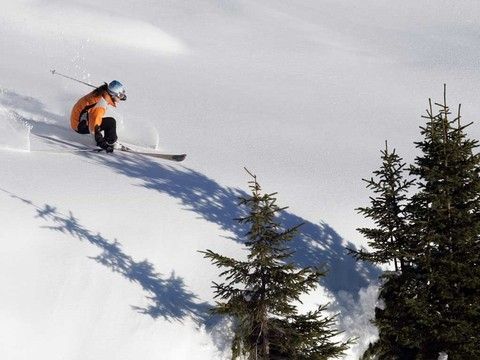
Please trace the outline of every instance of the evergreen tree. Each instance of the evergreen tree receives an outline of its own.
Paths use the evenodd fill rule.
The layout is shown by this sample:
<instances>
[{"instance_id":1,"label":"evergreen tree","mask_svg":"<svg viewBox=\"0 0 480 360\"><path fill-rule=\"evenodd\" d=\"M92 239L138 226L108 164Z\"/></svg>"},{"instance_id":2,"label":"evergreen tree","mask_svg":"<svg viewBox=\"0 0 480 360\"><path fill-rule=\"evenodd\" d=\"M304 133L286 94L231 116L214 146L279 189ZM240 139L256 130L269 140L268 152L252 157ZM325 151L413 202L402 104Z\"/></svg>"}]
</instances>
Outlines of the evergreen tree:
<instances>
[{"instance_id":1,"label":"evergreen tree","mask_svg":"<svg viewBox=\"0 0 480 360\"><path fill-rule=\"evenodd\" d=\"M213 310L214 313L229 316L234 319L234 337L232 345L232 358L244 357L261 360L276 359L326 359L340 357L351 342L336 342L332 339L340 333L334 329L335 317L322 316L326 306L321 306L315 311L304 314L299 314L295 305L301 295L315 288L324 273L314 268L297 268L288 260L294 252L288 248L289 241L294 237L300 224L292 228L284 229L277 221L277 214L283 210L276 205L275 194L263 194L255 176L249 173L254 179L248 183L253 195L240 199L240 206L246 206L249 214L236 220L249 227L245 243L248 251L247 260L241 261L221 255L209 250L202 253L218 267L224 269L220 276L225 277L226 283L214 283L215 296L218 300Z\"/></svg>"},{"instance_id":2,"label":"evergreen tree","mask_svg":"<svg viewBox=\"0 0 480 360\"><path fill-rule=\"evenodd\" d=\"M426 305L419 320L428 325L429 331L425 334L421 348L422 359L442 351L448 354L449 359L480 359L480 183L480 156L475 151L479 142L467 138L465 130L470 124L462 127L460 119L460 106L456 119L449 120L450 111L447 105L445 91L443 104L436 104L440 110L434 115L431 103L426 117L429 123L421 129L425 140L415 143L422 153L411 168L411 174L418 178L419 192L412 198L410 206L411 225L416 238L416 260L418 277L422 283L422 297Z\"/></svg>"},{"instance_id":3,"label":"evergreen tree","mask_svg":"<svg viewBox=\"0 0 480 360\"><path fill-rule=\"evenodd\" d=\"M373 172L373 176L369 179L364 179L368 188L372 190L374 196L370 197L370 206L357 209L362 214L373 221L375 227L358 229L366 238L371 249L358 251L350 249L351 254L357 259L378 264L390 264L396 271L387 271L381 276L382 282L379 295L382 306L376 307L374 323L379 330L379 338L365 353L363 359L414 359L413 355L417 346L409 341L417 332L415 304L416 293L414 283L413 263L408 218L406 207L408 203L407 195L413 180L406 180L404 175L406 166L401 157L396 154L395 150L389 151L387 143L385 149L381 153L382 164L379 169Z\"/></svg>"},{"instance_id":4,"label":"evergreen tree","mask_svg":"<svg viewBox=\"0 0 480 360\"><path fill-rule=\"evenodd\" d=\"M375 263L385 264L392 263L396 271L403 269L408 261L408 253L406 252L408 227L405 210L408 189L413 182L404 179L403 173L406 165L400 156L396 155L395 148L391 153L386 142L386 148L381 153L382 164L379 170L373 172L375 178L363 179L367 184L367 188L371 189L376 196L370 198L371 206L358 208L359 213L372 220L375 224L375 228L361 228L357 230L365 236L372 251L361 250L357 251L350 249L351 253L358 259Z\"/></svg>"},{"instance_id":5,"label":"evergreen tree","mask_svg":"<svg viewBox=\"0 0 480 360\"><path fill-rule=\"evenodd\" d=\"M385 201L387 193L395 193L390 186L382 186L382 181L369 183L380 196L372 200L372 207L360 210L364 215L376 221L377 229L360 229L370 242L374 252L353 252L358 259L388 264L397 258L400 264L396 271L384 273L379 296L385 307L376 309L374 322L379 329L379 340L370 346L365 353L363 359L407 359L430 360L437 359L440 352L448 354L448 359L480 359L480 177L480 156L475 153L477 141L466 138L465 129L470 125L462 126L460 119L460 107L456 118L451 120L445 94L443 104L436 104L440 110L434 115L432 103L427 111L427 124L420 129L424 139L416 144L421 153L410 168L410 176L415 182L418 191L409 199L397 198L407 201L398 213ZM383 167L377 174L384 178L390 165L385 152ZM390 229L394 229L395 246L384 239ZM399 226L391 228L387 225L392 214L396 214ZM408 184L404 181L397 184Z\"/></svg>"}]
</instances>

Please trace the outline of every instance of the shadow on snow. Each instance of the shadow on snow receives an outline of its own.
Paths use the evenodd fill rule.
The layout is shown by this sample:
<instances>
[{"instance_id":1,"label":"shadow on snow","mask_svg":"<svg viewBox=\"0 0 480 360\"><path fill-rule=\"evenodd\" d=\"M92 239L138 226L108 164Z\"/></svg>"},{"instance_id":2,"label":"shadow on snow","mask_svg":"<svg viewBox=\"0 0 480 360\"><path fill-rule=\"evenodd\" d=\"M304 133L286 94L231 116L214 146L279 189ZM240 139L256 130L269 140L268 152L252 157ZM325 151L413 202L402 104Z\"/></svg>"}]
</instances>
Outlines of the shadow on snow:
<instances>
[{"instance_id":1,"label":"shadow on snow","mask_svg":"<svg viewBox=\"0 0 480 360\"><path fill-rule=\"evenodd\" d=\"M246 231L234 219L244 215L238 205L238 197L247 194L241 190L223 186L207 176L196 171L182 166L158 162L145 157L130 154L116 153L112 155L84 153L77 153L77 156L89 157L113 169L120 174L141 181L140 186L177 198L185 210L194 212L203 219L216 224L221 228L232 233L234 241L242 242ZM355 248L353 244L346 241L325 223L315 224L285 210L279 218L283 226L288 227L303 223L299 234L290 244L295 253L292 260L299 266L320 266L328 269L328 274L322 281L322 285L335 296L336 301L343 305L346 293L356 300L360 289L376 281L381 272L378 268L365 263L359 263L347 254L346 247ZM118 272L130 280L138 282L146 290L153 294L154 308L139 310L154 316L165 316L182 317L186 311L200 316L204 306L193 302L194 296L184 290L184 283L173 275L170 279L161 279L155 272L152 265L146 261L137 263L122 252L117 242L110 243L98 235L94 235L79 226L74 217L65 218L52 213L53 218L58 224L55 230L69 232L102 248L103 252L96 260ZM46 112L43 105L35 99L31 104L30 99L14 93L4 92L0 98L0 104L18 107L27 106L27 109L19 109L40 116L47 116L51 119L68 124L68 120ZM56 135L66 140L79 136L61 124L48 124L37 120L33 117L22 119L33 125L32 133ZM182 306L178 310L174 307L179 301Z\"/></svg>"},{"instance_id":2,"label":"shadow on snow","mask_svg":"<svg viewBox=\"0 0 480 360\"><path fill-rule=\"evenodd\" d=\"M155 271L153 264L146 260L136 261L122 251L121 244L116 240L111 241L105 238L100 233L95 234L80 224L71 212L67 215L58 212L56 208L48 204L39 207L30 201L19 197L5 190L0 189L11 196L35 208L37 218L42 219L51 224L43 228L67 234L81 241L85 241L99 248L102 252L97 256L91 258L141 287L147 294L150 304L145 307L132 306L137 311L155 318L161 317L167 320L176 320L180 321L187 317L191 317L200 324L206 324L214 320L208 313L209 303L199 303L197 296L187 290L182 278L177 276L172 272L167 278Z\"/></svg>"}]
</instances>

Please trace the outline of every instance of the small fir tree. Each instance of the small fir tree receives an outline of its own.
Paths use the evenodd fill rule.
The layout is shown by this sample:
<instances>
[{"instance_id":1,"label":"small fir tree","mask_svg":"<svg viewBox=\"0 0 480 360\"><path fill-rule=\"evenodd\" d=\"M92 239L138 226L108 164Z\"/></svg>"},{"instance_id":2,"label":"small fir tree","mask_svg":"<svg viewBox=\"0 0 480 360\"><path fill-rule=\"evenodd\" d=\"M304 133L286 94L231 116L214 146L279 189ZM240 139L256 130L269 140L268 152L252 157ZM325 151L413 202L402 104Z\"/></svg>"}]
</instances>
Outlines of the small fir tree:
<instances>
[{"instance_id":1,"label":"small fir tree","mask_svg":"<svg viewBox=\"0 0 480 360\"><path fill-rule=\"evenodd\" d=\"M379 170L373 172L374 177L363 179L367 184L367 188L371 189L376 197L370 197L371 205L367 207L362 207L357 209L359 213L372 220L375 224L375 228L361 228L357 230L368 240L371 251L362 250L358 251L350 249L351 253L358 259L375 263L385 264L393 263L395 271L402 270L408 263L409 259L407 245L408 228L405 207L409 188L412 184L412 181L405 180L403 174L406 166L401 157L396 154L395 149L390 153L387 142L385 148L381 153L382 164Z\"/></svg>"},{"instance_id":2,"label":"small fir tree","mask_svg":"<svg viewBox=\"0 0 480 360\"><path fill-rule=\"evenodd\" d=\"M327 359L340 357L352 341L336 342L332 339L341 332L334 329L335 318L321 315L325 312L325 306L321 306L315 311L300 315L294 303L299 301L299 296L317 287L320 278L325 274L315 268L298 268L289 261L293 251L287 247L289 242L294 236L300 224L292 228L284 229L277 221L277 214L284 209L276 205L275 194L263 194L255 176L249 172L253 179L248 183L253 195L240 199L240 206L246 206L249 214L236 220L249 227L245 242L248 252L247 261L241 261L218 254L210 250L203 252L205 257L218 267L224 269L220 275L227 281L223 283L214 283L215 296L218 300L212 312L228 316L234 318L234 338L232 344L232 358L245 357L249 359L267 360L272 359Z\"/></svg>"}]
</instances>

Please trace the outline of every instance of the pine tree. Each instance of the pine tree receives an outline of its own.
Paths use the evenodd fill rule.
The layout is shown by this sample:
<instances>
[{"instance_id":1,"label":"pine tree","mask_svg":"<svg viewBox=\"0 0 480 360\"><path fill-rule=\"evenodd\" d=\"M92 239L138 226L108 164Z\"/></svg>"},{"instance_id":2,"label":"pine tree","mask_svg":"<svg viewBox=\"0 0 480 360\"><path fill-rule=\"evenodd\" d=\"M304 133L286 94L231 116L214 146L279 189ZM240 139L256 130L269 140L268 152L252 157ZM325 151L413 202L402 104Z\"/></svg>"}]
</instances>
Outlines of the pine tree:
<instances>
[{"instance_id":1,"label":"pine tree","mask_svg":"<svg viewBox=\"0 0 480 360\"><path fill-rule=\"evenodd\" d=\"M385 195L395 193L390 186L382 186L382 180L368 182L380 196L372 199L372 207L360 210L364 215L376 221L377 229L360 229L369 240L374 252L354 252L357 258L373 262L388 263L398 257L400 265L395 272L385 272L379 296L385 307L376 309L374 322L379 329L379 340L368 348L362 359L405 359L428 360L437 359L440 352L448 354L448 359L480 359L480 236L480 156L474 152L478 142L467 138L465 130L469 125L461 125L460 107L456 118L451 120L445 94L443 104L435 104L441 109L434 115L431 99L426 118L428 123L420 129L424 139L416 144L421 153L410 168L409 174L417 188L416 193L408 199L396 197L406 201L399 212L391 210ZM392 241L385 241L386 235L392 228L387 225L393 213L402 226L394 227L393 239L396 245L392 247ZM390 165L385 152L383 168L376 174L384 178ZM410 182L404 181L396 184L406 184Z\"/></svg>"},{"instance_id":2,"label":"pine tree","mask_svg":"<svg viewBox=\"0 0 480 360\"><path fill-rule=\"evenodd\" d=\"M372 220L375 227L358 229L366 238L371 249L368 251L364 249L358 251L350 249L351 254L358 260L367 261L378 264L390 264L395 271L386 271L381 278L382 282L379 294L382 306L376 307L373 323L377 326L379 333L379 338L365 353L363 359L412 359L416 346L408 340L418 331L416 320L415 302L410 301L416 297L414 282L415 277L413 269L413 265L407 208L408 202L407 195L413 180L405 180L406 163L396 154L395 149L391 152L386 144L385 150L381 151L381 165L379 169L373 172L373 176L369 179L364 179L368 187L374 194L370 199L370 206L356 209L367 218Z\"/></svg>"},{"instance_id":3,"label":"pine tree","mask_svg":"<svg viewBox=\"0 0 480 360\"><path fill-rule=\"evenodd\" d=\"M248 215L236 220L248 226L245 244L248 251L247 260L241 261L218 254L210 250L203 252L205 257L218 267L225 270L219 275L225 278L226 283L214 283L216 302L213 312L218 314L232 317L234 321L234 338L232 344L232 358L244 357L261 360L276 359L326 359L340 357L351 342L336 342L332 339L340 333L334 329L335 317L321 316L325 312L326 306L321 306L315 311L300 315L294 303L299 301L300 295L307 293L316 287L320 278L325 274L315 268L298 268L288 260L294 252L288 246L289 241L293 238L301 224L285 230L277 221L277 214L285 209L276 205L275 193L263 194L255 176L249 173L254 179L248 183L252 193L250 197L240 198L240 206L248 208Z\"/></svg>"},{"instance_id":4,"label":"pine tree","mask_svg":"<svg viewBox=\"0 0 480 360\"><path fill-rule=\"evenodd\" d=\"M416 144L422 153L411 168L411 174L419 179L419 191L412 199L410 207L412 227L416 237L416 255L417 273L423 286L425 307L419 320L428 325L430 331L425 334L421 348L422 357L426 359L433 353L446 352L450 359L469 359L480 358L480 182L480 156L474 152L479 142L467 138L465 130L470 124L461 126L460 107L456 119L448 119L451 114L446 102L446 90L443 104L435 104L441 109L434 115L431 102L426 116L428 123L422 130L424 140Z\"/></svg>"},{"instance_id":5,"label":"pine tree","mask_svg":"<svg viewBox=\"0 0 480 360\"><path fill-rule=\"evenodd\" d=\"M381 153L382 164L379 170L374 171L375 178L363 179L367 184L367 188L371 189L376 196L370 198L371 206L358 208L358 212L375 222L375 228L361 228L357 230L368 239L368 244L372 249L372 251L359 250L361 251L349 250L358 259L375 263L385 264L392 263L396 271L402 270L408 261L408 253L406 253L408 227L405 210L407 197L406 195L413 182L404 179L403 173L406 165L400 156L396 155L395 148L391 153L386 142L386 148Z\"/></svg>"}]
</instances>

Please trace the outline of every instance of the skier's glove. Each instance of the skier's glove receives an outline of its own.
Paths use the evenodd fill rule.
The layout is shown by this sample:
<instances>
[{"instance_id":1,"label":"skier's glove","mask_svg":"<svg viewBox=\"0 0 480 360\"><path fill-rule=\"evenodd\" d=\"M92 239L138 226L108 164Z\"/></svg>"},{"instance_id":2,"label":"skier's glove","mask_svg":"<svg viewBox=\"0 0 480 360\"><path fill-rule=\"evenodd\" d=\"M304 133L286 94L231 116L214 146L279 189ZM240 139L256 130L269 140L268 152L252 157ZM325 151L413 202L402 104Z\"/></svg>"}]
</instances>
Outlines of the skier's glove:
<instances>
[{"instance_id":1,"label":"skier's glove","mask_svg":"<svg viewBox=\"0 0 480 360\"><path fill-rule=\"evenodd\" d=\"M94 137L97 144L97 146L99 146L103 148L102 144L106 142L100 131L98 126L96 126L95 131Z\"/></svg>"}]
</instances>

